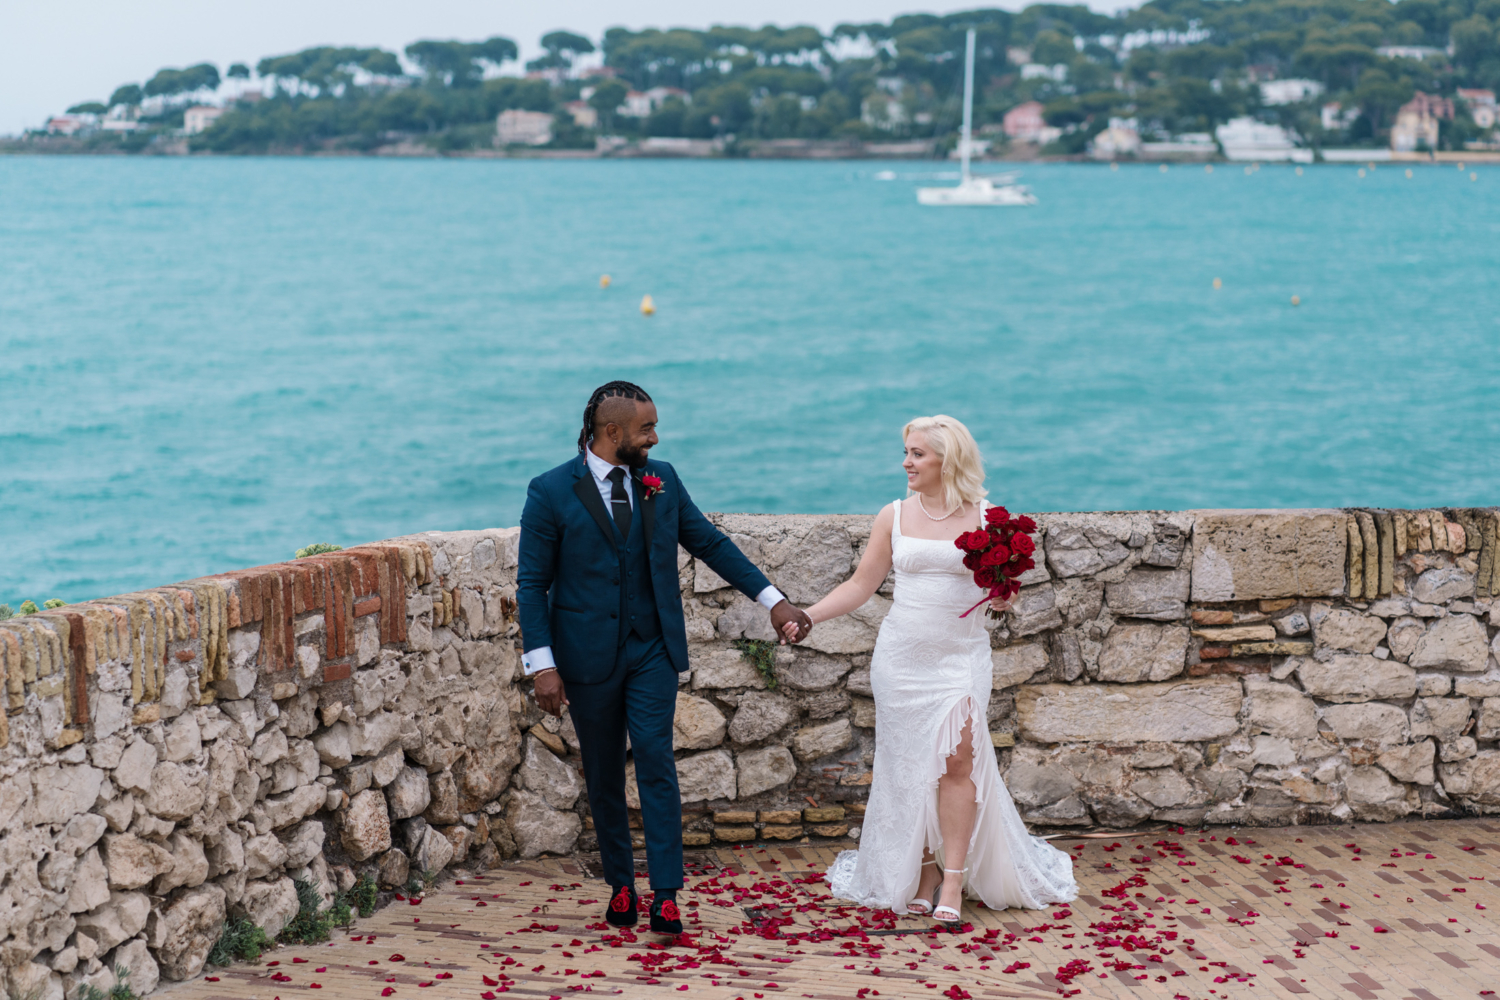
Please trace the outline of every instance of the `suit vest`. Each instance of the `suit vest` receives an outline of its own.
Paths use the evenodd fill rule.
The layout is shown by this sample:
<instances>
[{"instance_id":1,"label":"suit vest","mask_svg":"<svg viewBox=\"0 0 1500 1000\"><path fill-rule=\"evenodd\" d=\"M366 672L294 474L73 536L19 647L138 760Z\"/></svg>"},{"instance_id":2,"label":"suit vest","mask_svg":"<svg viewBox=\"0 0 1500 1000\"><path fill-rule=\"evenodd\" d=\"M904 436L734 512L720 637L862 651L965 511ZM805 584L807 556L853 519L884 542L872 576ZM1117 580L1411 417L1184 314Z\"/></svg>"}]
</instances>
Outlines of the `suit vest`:
<instances>
[{"instance_id":1,"label":"suit vest","mask_svg":"<svg viewBox=\"0 0 1500 1000\"><path fill-rule=\"evenodd\" d=\"M614 528L615 540L619 551L620 617L619 645L623 646L632 630L639 638L650 639L662 634L659 615L656 605L644 535L641 504L637 503L631 519L629 539L622 539L618 527Z\"/></svg>"}]
</instances>

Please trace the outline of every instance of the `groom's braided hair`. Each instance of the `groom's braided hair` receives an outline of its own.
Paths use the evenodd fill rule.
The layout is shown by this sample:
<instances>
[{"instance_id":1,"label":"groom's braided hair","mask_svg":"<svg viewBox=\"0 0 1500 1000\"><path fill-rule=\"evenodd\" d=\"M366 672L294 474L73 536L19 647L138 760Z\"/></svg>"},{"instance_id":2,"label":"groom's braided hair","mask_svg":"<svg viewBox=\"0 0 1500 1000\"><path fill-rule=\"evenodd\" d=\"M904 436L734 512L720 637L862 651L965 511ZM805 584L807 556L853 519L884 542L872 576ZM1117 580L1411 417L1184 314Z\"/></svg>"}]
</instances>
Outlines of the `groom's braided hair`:
<instances>
[{"instance_id":1,"label":"groom's braided hair","mask_svg":"<svg viewBox=\"0 0 1500 1000\"><path fill-rule=\"evenodd\" d=\"M642 402L653 402L647 391L632 383L616 380L599 387L591 395L583 415L583 424L578 440L578 449L580 453L584 452L592 436L597 410L602 401L609 398L621 397Z\"/></svg>"}]
</instances>

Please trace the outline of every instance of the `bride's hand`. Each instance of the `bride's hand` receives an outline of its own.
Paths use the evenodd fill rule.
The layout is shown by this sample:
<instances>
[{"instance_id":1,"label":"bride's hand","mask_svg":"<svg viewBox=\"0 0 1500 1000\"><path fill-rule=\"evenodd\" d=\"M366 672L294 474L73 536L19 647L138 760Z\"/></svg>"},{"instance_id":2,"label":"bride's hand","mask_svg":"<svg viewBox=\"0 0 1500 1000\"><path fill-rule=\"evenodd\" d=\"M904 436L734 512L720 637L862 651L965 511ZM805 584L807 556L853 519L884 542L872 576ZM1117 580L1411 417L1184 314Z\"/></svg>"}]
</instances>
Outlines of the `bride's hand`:
<instances>
[{"instance_id":1,"label":"bride's hand","mask_svg":"<svg viewBox=\"0 0 1500 1000\"><path fill-rule=\"evenodd\" d=\"M796 621L788 621L783 626L783 633L787 642L791 643L795 643L797 639L798 626Z\"/></svg>"},{"instance_id":2,"label":"bride's hand","mask_svg":"<svg viewBox=\"0 0 1500 1000\"><path fill-rule=\"evenodd\" d=\"M995 598L990 603L990 607L998 613L1003 613L1011 610L1013 603L1013 599L1005 598Z\"/></svg>"}]
</instances>

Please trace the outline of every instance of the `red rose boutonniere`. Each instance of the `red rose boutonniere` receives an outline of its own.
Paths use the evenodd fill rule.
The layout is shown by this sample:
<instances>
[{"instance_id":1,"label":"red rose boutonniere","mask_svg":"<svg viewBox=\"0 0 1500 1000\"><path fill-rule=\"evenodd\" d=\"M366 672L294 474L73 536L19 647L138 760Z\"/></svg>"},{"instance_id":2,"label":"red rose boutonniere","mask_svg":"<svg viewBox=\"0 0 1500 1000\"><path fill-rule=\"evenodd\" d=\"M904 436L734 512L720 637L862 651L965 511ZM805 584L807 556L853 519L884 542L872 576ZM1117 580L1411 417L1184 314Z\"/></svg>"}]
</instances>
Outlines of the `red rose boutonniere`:
<instances>
[{"instance_id":1,"label":"red rose boutonniere","mask_svg":"<svg viewBox=\"0 0 1500 1000\"><path fill-rule=\"evenodd\" d=\"M644 491L644 499L648 500L663 492L662 480L658 477L650 474L646 474L641 477L641 481Z\"/></svg>"}]
</instances>

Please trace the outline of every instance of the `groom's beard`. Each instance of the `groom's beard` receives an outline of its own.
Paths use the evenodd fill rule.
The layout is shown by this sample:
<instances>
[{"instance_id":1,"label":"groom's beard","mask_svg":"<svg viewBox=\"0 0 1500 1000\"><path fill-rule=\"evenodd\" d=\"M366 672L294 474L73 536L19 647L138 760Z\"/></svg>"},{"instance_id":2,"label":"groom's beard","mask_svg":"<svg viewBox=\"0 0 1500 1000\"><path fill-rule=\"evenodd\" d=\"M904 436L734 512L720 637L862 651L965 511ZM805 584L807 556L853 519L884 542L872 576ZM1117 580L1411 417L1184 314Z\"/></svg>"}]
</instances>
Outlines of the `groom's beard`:
<instances>
[{"instance_id":1,"label":"groom's beard","mask_svg":"<svg viewBox=\"0 0 1500 1000\"><path fill-rule=\"evenodd\" d=\"M622 444L616 447L616 457L618 461L632 469L639 469L644 468L648 460L648 449L637 446Z\"/></svg>"}]
</instances>

